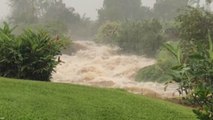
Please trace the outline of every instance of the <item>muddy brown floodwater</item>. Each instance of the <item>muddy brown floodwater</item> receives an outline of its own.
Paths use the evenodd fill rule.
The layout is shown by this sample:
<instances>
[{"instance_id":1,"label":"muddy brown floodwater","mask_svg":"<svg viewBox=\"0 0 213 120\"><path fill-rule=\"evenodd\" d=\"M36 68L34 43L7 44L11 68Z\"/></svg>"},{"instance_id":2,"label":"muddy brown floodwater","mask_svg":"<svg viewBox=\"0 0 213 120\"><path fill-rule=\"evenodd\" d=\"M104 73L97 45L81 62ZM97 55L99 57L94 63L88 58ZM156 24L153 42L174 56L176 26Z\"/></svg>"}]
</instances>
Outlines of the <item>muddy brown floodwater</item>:
<instances>
[{"instance_id":1,"label":"muddy brown floodwater","mask_svg":"<svg viewBox=\"0 0 213 120\"><path fill-rule=\"evenodd\" d=\"M133 93L146 95L149 96L161 98L172 98L179 95L176 90L178 86L175 84L170 84L165 92L165 85L163 84L152 82L138 82L134 80L135 76L139 69L154 64L156 60L146 58L141 56L131 55L126 55L118 54L118 48L109 46L99 45L91 41L74 41L74 45L76 52L71 55L62 55L60 59L64 62L57 66L56 73L53 73L53 77L52 82L65 83L69 83L76 84L94 86L98 87L115 88L121 88Z\"/></svg>"}]
</instances>

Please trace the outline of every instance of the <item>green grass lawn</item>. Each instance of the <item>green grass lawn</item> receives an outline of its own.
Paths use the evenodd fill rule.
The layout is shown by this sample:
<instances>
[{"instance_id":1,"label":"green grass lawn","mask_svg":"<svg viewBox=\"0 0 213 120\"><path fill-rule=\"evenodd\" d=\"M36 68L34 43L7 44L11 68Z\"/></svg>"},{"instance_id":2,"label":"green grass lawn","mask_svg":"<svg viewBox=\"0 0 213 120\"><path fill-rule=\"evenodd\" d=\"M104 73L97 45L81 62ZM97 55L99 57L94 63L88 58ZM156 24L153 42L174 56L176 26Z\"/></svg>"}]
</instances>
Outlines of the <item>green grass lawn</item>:
<instances>
[{"instance_id":1,"label":"green grass lawn","mask_svg":"<svg viewBox=\"0 0 213 120\"><path fill-rule=\"evenodd\" d=\"M191 109L187 108L171 103L166 102L128 93L122 90L110 89L104 89L89 87L65 84L56 84L52 83L38 82L15 80L8 79L4 78L0 78L0 120L66 120L195 120L196 118Z\"/></svg>"}]
</instances>

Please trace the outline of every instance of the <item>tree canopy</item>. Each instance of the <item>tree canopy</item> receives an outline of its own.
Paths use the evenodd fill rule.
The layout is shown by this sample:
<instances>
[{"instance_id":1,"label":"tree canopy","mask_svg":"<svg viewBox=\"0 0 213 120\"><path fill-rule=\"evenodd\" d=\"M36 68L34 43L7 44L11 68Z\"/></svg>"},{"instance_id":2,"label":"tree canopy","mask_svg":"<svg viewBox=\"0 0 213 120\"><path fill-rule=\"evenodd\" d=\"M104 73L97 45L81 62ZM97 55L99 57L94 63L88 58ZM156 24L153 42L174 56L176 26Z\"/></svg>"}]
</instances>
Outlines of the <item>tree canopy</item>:
<instances>
[{"instance_id":1,"label":"tree canopy","mask_svg":"<svg viewBox=\"0 0 213 120\"><path fill-rule=\"evenodd\" d=\"M75 9L71 7L69 8L64 4L62 0L10 0L12 11L12 13L10 19L11 22L16 25L26 26L36 24L40 24L51 27L51 29L58 29L58 31L64 32L68 31L68 28L72 28L75 25L80 24L81 20L80 21L81 18L79 14L77 13L75 13Z\"/></svg>"},{"instance_id":2,"label":"tree canopy","mask_svg":"<svg viewBox=\"0 0 213 120\"><path fill-rule=\"evenodd\" d=\"M110 21L116 21L129 20L142 19L143 17L147 17L148 14L145 15L145 13L149 12L149 8L140 6L142 5L141 0L108 0L104 0L103 7L104 8L99 9L98 12L99 18L99 22Z\"/></svg>"},{"instance_id":3,"label":"tree canopy","mask_svg":"<svg viewBox=\"0 0 213 120\"><path fill-rule=\"evenodd\" d=\"M188 4L188 0L157 0L154 6L153 10L154 14L154 18L155 17L162 20L170 20L177 16L178 14L178 10L180 10L182 8L186 7Z\"/></svg>"}]
</instances>

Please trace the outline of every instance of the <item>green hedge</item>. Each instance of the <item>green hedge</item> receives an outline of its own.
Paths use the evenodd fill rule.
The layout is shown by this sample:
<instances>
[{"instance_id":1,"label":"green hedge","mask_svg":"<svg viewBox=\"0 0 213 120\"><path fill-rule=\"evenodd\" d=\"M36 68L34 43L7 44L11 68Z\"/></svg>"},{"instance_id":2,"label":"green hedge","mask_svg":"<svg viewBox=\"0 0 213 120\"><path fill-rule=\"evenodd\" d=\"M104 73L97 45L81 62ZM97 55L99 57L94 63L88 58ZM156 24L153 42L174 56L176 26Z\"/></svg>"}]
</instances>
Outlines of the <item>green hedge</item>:
<instances>
[{"instance_id":1,"label":"green hedge","mask_svg":"<svg viewBox=\"0 0 213 120\"><path fill-rule=\"evenodd\" d=\"M174 57L172 56L170 56L169 52L163 48L162 48L158 54L157 53L156 60L156 64L143 68L137 73L136 78L137 81L144 81L161 82L168 82L172 80L172 78L169 74L171 71L171 67L177 64L177 63ZM170 42L170 44L176 45L179 43L175 42Z\"/></svg>"}]
</instances>

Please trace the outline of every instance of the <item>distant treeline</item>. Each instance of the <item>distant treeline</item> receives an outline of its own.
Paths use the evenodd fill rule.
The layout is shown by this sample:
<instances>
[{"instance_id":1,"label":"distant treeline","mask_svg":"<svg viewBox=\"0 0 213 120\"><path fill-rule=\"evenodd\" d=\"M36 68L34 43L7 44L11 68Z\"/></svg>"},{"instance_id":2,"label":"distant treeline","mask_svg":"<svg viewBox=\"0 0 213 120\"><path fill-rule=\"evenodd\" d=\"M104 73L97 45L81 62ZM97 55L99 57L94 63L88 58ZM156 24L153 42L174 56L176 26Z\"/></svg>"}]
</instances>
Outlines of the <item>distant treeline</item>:
<instances>
[{"instance_id":1,"label":"distant treeline","mask_svg":"<svg viewBox=\"0 0 213 120\"><path fill-rule=\"evenodd\" d=\"M143 2L140 0L104 0L103 7L97 10L98 14L98 19L95 21L91 21L90 18L83 16L82 17L77 13L73 7L67 7L62 0L9 0L12 11L11 15L9 16L9 20L11 24L18 25L17 33L20 33L21 29L28 27L35 28L44 28L48 29L51 33L56 34L62 34L66 33L70 34L74 37L91 38L94 36L98 29L101 25L108 21L134 21L147 20L155 18L161 21L170 21L174 19L178 15L178 11L183 8L190 4L191 5L196 5L198 1L194 0L157 0L153 8L143 6Z\"/></svg>"}]
</instances>

